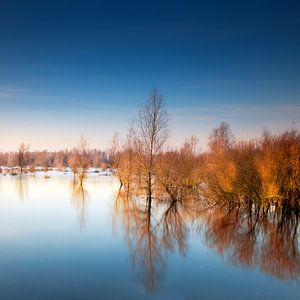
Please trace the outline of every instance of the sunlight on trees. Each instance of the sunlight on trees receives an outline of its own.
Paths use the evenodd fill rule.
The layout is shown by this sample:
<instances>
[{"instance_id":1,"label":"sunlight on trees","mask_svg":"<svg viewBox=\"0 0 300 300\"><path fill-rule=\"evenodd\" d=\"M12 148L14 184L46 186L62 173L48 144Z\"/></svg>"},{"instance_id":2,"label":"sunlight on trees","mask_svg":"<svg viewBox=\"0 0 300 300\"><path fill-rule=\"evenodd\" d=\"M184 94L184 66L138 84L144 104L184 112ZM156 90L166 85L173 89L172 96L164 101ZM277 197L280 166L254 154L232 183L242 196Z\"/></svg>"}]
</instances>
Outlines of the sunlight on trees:
<instances>
[{"instance_id":1,"label":"sunlight on trees","mask_svg":"<svg viewBox=\"0 0 300 300\"><path fill-rule=\"evenodd\" d=\"M88 169L92 167L99 168L95 172L105 171L118 177L120 184L120 191L125 192L128 198L134 193L136 197L145 198L150 211L152 201L201 201L221 203L231 206L245 206L260 205L264 207L279 205L288 206L292 209L298 209L300 200L300 134L298 129L293 128L278 134L264 132L261 137L250 140L237 140L228 124L224 122L212 130L209 138L207 151L201 152L197 150L198 139L194 136L186 140L181 147L169 149L166 144L169 134L169 121L168 114L164 106L163 96L155 89L150 92L149 97L140 110L132 123L124 140L121 139L119 133L114 134L111 145L107 152L89 148L86 138L82 135L77 146L70 150L63 150L50 152L46 150L29 152L29 147L22 143L16 152L0 152L0 158L1 166L8 166L1 171L14 175L25 172L34 172L36 167L43 167L45 171L53 167L63 170L69 167L74 175L74 181L77 177L81 186L88 175Z\"/></svg>"},{"instance_id":2,"label":"sunlight on trees","mask_svg":"<svg viewBox=\"0 0 300 300\"><path fill-rule=\"evenodd\" d=\"M29 159L29 145L25 145L25 143L21 143L19 146L16 156L16 163L19 168L20 172L20 174L23 174L23 170L26 165L28 165Z\"/></svg>"},{"instance_id":3,"label":"sunlight on trees","mask_svg":"<svg viewBox=\"0 0 300 300\"><path fill-rule=\"evenodd\" d=\"M87 139L83 136L85 135L81 135L80 139L77 146L71 152L68 158L68 164L70 167L72 171L74 176L74 181L77 174L77 177L78 175L80 185L82 185L87 176L88 169L90 165L90 158L88 148L88 144Z\"/></svg>"},{"instance_id":4,"label":"sunlight on trees","mask_svg":"<svg viewBox=\"0 0 300 300\"><path fill-rule=\"evenodd\" d=\"M77 166L77 172L79 177L80 185L82 185L87 176L87 172L89 165L88 147L88 143L86 138L82 135L81 134L80 140L77 147L76 151L77 159L76 158Z\"/></svg>"},{"instance_id":5,"label":"sunlight on trees","mask_svg":"<svg viewBox=\"0 0 300 300\"><path fill-rule=\"evenodd\" d=\"M118 163L117 174L122 188L129 193L135 193L136 197L146 197L150 208L152 199L156 201L185 201L189 199L222 203L232 206L236 205L249 206L253 204L266 205L288 205L294 209L299 207L300 191L300 134L296 129L288 130L281 134L275 135L265 132L261 138L245 141L241 140L237 141L228 124L223 122L210 133L207 152L196 151L197 143L197 138L193 137L186 141L181 148L170 150L163 149L169 134L167 113L163 106L163 97L155 90L152 91L148 100L139 112L137 120L132 124L125 141L121 146L119 139L114 138L111 155Z\"/></svg>"},{"instance_id":6,"label":"sunlight on trees","mask_svg":"<svg viewBox=\"0 0 300 300\"><path fill-rule=\"evenodd\" d=\"M140 179L142 187L146 192L148 202L150 208L153 195L153 188L155 185L155 173L158 161L158 158L169 135L168 122L168 116L163 104L163 97L154 89L150 94L150 95L144 106L140 109L138 117L133 128L133 135L134 137L133 142L136 153L136 163L138 164L141 177Z\"/></svg>"}]
</instances>

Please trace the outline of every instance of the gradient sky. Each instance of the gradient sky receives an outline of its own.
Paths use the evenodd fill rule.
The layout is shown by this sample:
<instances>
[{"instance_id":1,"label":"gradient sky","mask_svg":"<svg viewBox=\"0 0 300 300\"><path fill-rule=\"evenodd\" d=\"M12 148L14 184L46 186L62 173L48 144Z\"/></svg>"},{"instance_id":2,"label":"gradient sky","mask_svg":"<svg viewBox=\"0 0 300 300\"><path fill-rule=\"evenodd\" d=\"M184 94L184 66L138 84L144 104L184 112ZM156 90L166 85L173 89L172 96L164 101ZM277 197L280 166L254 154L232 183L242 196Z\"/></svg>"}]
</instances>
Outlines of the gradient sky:
<instances>
[{"instance_id":1,"label":"gradient sky","mask_svg":"<svg viewBox=\"0 0 300 300\"><path fill-rule=\"evenodd\" d=\"M144 102L152 88L156 87L165 97L167 107L170 113L172 134L170 144L174 145L183 141L186 136L197 135L200 139L200 144L204 149L209 131L223 120L229 122L236 136L249 138L258 135L265 129L276 131L285 129L294 124L300 128L300 2L286 0L278 1L132 1L24 1L0 0L0 150L16 149L20 142L31 143L31 149L59 149L75 145L81 133L85 134L92 147L106 148L114 131L118 131L123 134L139 106Z\"/></svg>"}]
</instances>

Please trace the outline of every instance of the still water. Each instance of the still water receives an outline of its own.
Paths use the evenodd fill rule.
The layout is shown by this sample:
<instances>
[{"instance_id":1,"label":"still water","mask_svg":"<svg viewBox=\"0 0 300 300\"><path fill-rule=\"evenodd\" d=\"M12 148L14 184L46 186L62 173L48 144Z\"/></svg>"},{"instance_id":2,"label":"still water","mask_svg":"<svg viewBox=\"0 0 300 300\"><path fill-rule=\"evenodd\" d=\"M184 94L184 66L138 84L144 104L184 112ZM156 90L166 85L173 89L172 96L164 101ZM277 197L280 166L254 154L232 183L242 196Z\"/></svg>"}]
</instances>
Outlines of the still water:
<instances>
[{"instance_id":1,"label":"still water","mask_svg":"<svg viewBox=\"0 0 300 300\"><path fill-rule=\"evenodd\" d=\"M100 176L88 177L83 190L74 184L71 176L56 176L47 179L43 177L17 177L1 176L0 181L0 299L7 299L207 299L300 299L300 276L299 235L297 219L289 220L287 226L283 225L279 228L270 219L255 223L256 217L250 219L235 211L225 213L217 210L209 213L194 211L181 203L165 204L153 208L150 216L140 202L118 197L118 183L113 177Z\"/></svg>"}]
</instances>

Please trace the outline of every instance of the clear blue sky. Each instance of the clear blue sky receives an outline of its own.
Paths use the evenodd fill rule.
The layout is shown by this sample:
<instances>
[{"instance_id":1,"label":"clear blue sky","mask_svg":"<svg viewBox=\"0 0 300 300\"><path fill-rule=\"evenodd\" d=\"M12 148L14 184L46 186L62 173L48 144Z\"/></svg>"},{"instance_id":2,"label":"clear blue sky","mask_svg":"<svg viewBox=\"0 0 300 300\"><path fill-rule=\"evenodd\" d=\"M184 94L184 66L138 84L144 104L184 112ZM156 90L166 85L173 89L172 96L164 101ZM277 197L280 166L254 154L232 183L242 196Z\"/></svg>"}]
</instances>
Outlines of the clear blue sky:
<instances>
[{"instance_id":1,"label":"clear blue sky","mask_svg":"<svg viewBox=\"0 0 300 300\"><path fill-rule=\"evenodd\" d=\"M299 1L144 1L26 1L0 0L0 149L15 149L21 141L30 143L32 149L73 147L82 132L86 135L92 146L106 148L114 131L124 133L129 122L152 88L156 87L165 97L167 107L170 111L172 134L170 144L182 142L185 136L198 135L203 148L210 130L223 120L229 122L238 137L251 137L260 134L263 129L280 130L289 127L293 121L300 127L300 7Z\"/></svg>"}]
</instances>

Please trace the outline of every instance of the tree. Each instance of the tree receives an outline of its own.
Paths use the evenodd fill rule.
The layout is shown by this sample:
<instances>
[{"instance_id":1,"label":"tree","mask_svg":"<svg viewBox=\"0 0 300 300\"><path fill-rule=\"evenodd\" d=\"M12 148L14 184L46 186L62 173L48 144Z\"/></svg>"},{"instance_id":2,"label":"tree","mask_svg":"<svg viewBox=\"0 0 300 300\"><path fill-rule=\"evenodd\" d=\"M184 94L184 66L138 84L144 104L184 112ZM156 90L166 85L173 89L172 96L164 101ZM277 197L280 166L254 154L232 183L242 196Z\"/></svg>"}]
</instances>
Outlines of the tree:
<instances>
[{"instance_id":1,"label":"tree","mask_svg":"<svg viewBox=\"0 0 300 300\"><path fill-rule=\"evenodd\" d=\"M120 156L120 146L119 137L119 133L115 132L113 136L112 143L110 148L108 151L109 161L109 165L111 170L117 170L119 166Z\"/></svg>"},{"instance_id":2,"label":"tree","mask_svg":"<svg viewBox=\"0 0 300 300\"><path fill-rule=\"evenodd\" d=\"M212 133L210 134L209 141L209 147L211 152L218 153L225 151L231 148L235 142L235 138L231 130L229 125L225 122L221 122L220 126L217 128L213 129Z\"/></svg>"},{"instance_id":3,"label":"tree","mask_svg":"<svg viewBox=\"0 0 300 300\"><path fill-rule=\"evenodd\" d=\"M235 145L235 139L228 124L224 122L222 122L219 127L214 129L210 135L209 140L209 150L206 156L205 162L202 174L206 187L204 191L206 199L213 199L217 201L225 201L230 203L238 198L235 187L235 183L237 174L237 170L234 158L233 150Z\"/></svg>"},{"instance_id":4,"label":"tree","mask_svg":"<svg viewBox=\"0 0 300 300\"><path fill-rule=\"evenodd\" d=\"M56 152L56 154L54 158L54 162L53 163L55 167L61 168L65 167L65 156L66 156L64 151L60 150L61 151Z\"/></svg>"},{"instance_id":5,"label":"tree","mask_svg":"<svg viewBox=\"0 0 300 300\"><path fill-rule=\"evenodd\" d=\"M82 134L78 145L77 153L78 159L77 158L78 166L78 172L80 183L81 186L83 184L83 180L86 178L89 165L88 145L87 139L83 136Z\"/></svg>"},{"instance_id":6,"label":"tree","mask_svg":"<svg viewBox=\"0 0 300 300\"><path fill-rule=\"evenodd\" d=\"M19 146L16 156L16 162L18 166L20 169L20 174L24 173L23 172L23 169L27 163L29 158L29 145L26 146L25 143L21 143Z\"/></svg>"},{"instance_id":7,"label":"tree","mask_svg":"<svg viewBox=\"0 0 300 300\"><path fill-rule=\"evenodd\" d=\"M157 165L157 159L161 151L163 146L167 139L169 134L168 125L169 119L166 111L163 106L163 96L158 93L155 88L150 94L149 98L141 109L140 109L138 118L134 127L134 145L141 171L142 178L141 179L142 183L147 195L148 205L148 209L151 210L151 205L153 190L155 169Z\"/></svg>"},{"instance_id":8,"label":"tree","mask_svg":"<svg viewBox=\"0 0 300 300\"><path fill-rule=\"evenodd\" d=\"M68 163L72 170L74 175L74 180L76 175L77 174L78 174L80 185L82 185L85 178L86 178L89 165L89 159L88 146L87 139L82 135L81 134L80 140L77 147L74 148L70 156L69 155Z\"/></svg>"},{"instance_id":9,"label":"tree","mask_svg":"<svg viewBox=\"0 0 300 300\"><path fill-rule=\"evenodd\" d=\"M77 150L75 147L70 153L68 159L68 164L72 171L74 176L74 180L75 182L75 177L78 172L78 155Z\"/></svg>"},{"instance_id":10,"label":"tree","mask_svg":"<svg viewBox=\"0 0 300 300\"><path fill-rule=\"evenodd\" d=\"M196 154L197 139L193 136L188 140L186 140L180 150L172 151L168 151L161 154L159 158L159 163L156 169L156 177L159 183L156 188L157 193L155 198L158 198L164 202L169 201L178 202L182 203L196 195L199 180L197 175L198 172L199 158Z\"/></svg>"},{"instance_id":11,"label":"tree","mask_svg":"<svg viewBox=\"0 0 300 300\"><path fill-rule=\"evenodd\" d=\"M130 189L130 184L132 181L134 171L134 160L135 154L134 156L133 141L133 129L132 125L129 129L125 142L123 145L122 150L119 155L119 161L117 171L117 175L119 179L120 183L120 189L121 189L123 185L126 189L127 193L127 195L129 195Z\"/></svg>"}]
</instances>

